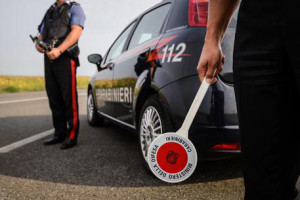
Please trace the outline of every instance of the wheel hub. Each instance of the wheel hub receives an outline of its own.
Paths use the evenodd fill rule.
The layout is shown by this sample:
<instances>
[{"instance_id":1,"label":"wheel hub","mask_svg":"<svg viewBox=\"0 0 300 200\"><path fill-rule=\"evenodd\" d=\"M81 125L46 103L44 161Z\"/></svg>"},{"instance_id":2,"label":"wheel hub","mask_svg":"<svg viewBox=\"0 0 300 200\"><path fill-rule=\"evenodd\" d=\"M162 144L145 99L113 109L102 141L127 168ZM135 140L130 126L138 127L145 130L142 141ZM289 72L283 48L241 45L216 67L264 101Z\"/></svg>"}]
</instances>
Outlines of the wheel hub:
<instances>
[{"instance_id":1,"label":"wheel hub","mask_svg":"<svg viewBox=\"0 0 300 200\"><path fill-rule=\"evenodd\" d=\"M89 120L91 120L93 115L94 110L93 97L90 95L89 94L88 101L88 114Z\"/></svg>"},{"instance_id":2,"label":"wheel hub","mask_svg":"<svg viewBox=\"0 0 300 200\"><path fill-rule=\"evenodd\" d=\"M144 111L141 122L140 129L140 139L142 152L146 161L147 161L147 157L148 149L153 140L161 134L162 134L162 126L161 119L158 112L154 107L150 106Z\"/></svg>"}]
</instances>

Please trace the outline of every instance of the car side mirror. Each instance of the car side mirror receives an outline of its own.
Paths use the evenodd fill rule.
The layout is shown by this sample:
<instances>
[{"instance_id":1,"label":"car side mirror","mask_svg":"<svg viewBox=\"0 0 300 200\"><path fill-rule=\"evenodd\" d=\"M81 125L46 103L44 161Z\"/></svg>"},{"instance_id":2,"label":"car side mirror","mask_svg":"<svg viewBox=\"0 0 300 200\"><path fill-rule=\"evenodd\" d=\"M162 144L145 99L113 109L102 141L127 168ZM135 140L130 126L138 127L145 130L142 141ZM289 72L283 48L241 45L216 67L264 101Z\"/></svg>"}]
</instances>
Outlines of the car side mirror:
<instances>
[{"instance_id":1,"label":"car side mirror","mask_svg":"<svg viewBox=\"0 0 300 200\"><path fill-rule=\"evenodd\" d=\"M101 71L101 66L100 66L103 59L101 55L99 54L92 54L88 56L88 61L93 64L96 64L98 71Z\"/></svg>"}]
</instances>

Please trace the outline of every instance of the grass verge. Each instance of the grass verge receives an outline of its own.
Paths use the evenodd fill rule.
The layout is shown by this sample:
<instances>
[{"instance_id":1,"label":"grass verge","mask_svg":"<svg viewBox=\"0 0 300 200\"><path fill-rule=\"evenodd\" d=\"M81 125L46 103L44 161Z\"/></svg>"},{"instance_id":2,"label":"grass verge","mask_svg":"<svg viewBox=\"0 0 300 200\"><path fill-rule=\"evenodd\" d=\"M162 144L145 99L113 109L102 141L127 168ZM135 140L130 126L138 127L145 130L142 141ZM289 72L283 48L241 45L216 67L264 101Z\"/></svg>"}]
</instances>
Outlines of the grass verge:
<instances>
[{"instance_id":1,"label":"grass verge","mask_svg":"<svg viewBox=\"0 0 300 200\"><path fill-rule=\"evenodd\" d=\"M0 93L8 93L25 92L40 91L44 91L45 89L45 82L44 77L40 76L0 76ZM90 77L81 76L77 78L77 85L78 89L86 89L88 85Z\"/></svg>"}]
</instances>

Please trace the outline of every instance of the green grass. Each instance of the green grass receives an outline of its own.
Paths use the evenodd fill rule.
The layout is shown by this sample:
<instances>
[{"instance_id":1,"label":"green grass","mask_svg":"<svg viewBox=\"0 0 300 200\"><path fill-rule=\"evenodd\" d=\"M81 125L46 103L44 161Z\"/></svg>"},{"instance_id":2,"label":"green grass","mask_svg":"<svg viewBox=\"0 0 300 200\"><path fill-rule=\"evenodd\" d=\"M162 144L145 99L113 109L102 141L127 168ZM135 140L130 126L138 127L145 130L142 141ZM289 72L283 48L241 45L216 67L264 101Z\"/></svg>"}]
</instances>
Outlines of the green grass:
<instances>
[{"instance_id":1,"label":"green grass","mask_svg":"<svg viewBox=\"0 0 300 200\"><path fill-rule=\"evenodd\" d=\"M38 76L0 76L0 93L7 93L26 92L37 91L41 91L45 90L45 82L44 77ZM90 77L77 77L77 83L78 89L86 89L88 85Z\"/></svg>"}]
</instances>

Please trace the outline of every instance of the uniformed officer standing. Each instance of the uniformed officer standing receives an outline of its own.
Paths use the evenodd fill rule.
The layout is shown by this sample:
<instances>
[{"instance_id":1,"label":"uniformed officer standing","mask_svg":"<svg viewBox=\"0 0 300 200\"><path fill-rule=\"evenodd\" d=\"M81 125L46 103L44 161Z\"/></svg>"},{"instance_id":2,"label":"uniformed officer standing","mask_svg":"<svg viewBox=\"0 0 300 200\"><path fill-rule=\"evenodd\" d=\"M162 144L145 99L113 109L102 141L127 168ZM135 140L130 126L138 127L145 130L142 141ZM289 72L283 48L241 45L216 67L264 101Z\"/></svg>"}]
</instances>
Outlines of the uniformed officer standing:
<instances>
[{"instance_id":1,"label":"uniformed officer standing","mask_svg":"<svg viewBox=\"0 0 300 200\"><path fill-rule=\"evenodd\" d=\"M39 52L44 53L45 75L46 89L52 114L53 121L53 125L55 129L54 137L44 142L45 146L62 142L61 149L65 149L70 148L76 145L79 129L78 107L76 73L76 69L79 65L79 61L78 57L79 53L78 42L84 27L85 15L82 9L78 3L61 0L57 0L47 11L39 28L40 32L38 38L51 45L54 47L50 52L46 52L37 44L36 48Z\"/></svg>"},{"instance_id":2,"label":"uniformed officer standing","mask_svg":"<svg viewBox=\"0 0 300 200\"><path fill-rule=\"evenodd\" d=\"M296 195L295 185L299 175L298 164L300 143L299 120L300 103L299 99L300 89L300 31L298 27L300 23L298 12L300 5L300 0L242 0L240 6L235 41L233 73L239 118L244 169L245 200L293 200ZM234 11L238 6L240 0L210 0L207 33L198 68L201 81L205 75L213 82L217 81L215 77L222 69L224 58L221 48L221 43L225 32ZM217 72L213 74L215 68Z\"/></svg>"}]
</instances>

